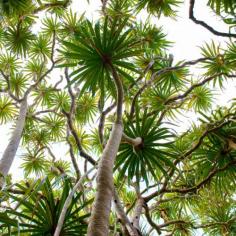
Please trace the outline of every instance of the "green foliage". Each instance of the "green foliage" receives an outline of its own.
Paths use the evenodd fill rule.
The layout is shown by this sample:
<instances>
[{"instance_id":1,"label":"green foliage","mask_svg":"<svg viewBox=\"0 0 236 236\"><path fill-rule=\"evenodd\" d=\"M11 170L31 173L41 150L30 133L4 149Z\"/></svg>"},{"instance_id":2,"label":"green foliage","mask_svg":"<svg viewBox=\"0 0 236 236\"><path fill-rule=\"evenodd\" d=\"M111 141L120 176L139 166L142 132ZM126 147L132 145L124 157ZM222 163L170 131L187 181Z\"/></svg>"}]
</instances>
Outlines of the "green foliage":
<instances>
[{"instance_id":1,"label":"green foliage","mask_svg":"<svg viewBox=\"0 0 236 236\"><path fill-rule=\"evenodd\" d=\"M44 128L47 128L47 132L49 132L50 136L50 140L53 141L57 141L62 140L65 136L65 120L62 118L56 115L52 115L50 114L47 116L43 117L43 122L47 125L45 126L44 124Z\"/></svg>"},{"instance_id":2,"label":"green foliage","mask_svg":"<svg viewBox=\"0 0 236 236\"><path fill-rule=\"evenodd\" d=\"M23 96L27 98L28 108L20 145L17 151L20 163L19 174L12 171L6 178L6 184L0 192L0 234L29 236L53 235L65 200L75 184L91 167L91 163L86 160L88 156L99 162L110 141L109 137L117 112L117 89L113 80L118 77L124 90L123 107L123 135L114 166L114 183L123 209L129 220L133 221L138 201L143 199L139 229L142 235L153 236L160 233L178 236L198 234L199 230L206 235L236 235L235 215L236 167L236 120L235 98L224 107L218 107L213 111L217 102L216 95L232 97L226 89L234 85L236 66L236 49L234 37L227 38L220 44L217 38L197 48L202 58L191 58L192 51L188 51L191 61L177 59L183 55L171 55L175 41L165 33L175 28L178 8L184 1L170 0L112 0L99 2L99 11L91 17L86 12L79 14L78 9L68 7L74 1L46 0L0 0L0 125L12 125L14 130ZM97 192L96 183L100 181L96 168L82 182L80 189L74 195L66 215L61 235L86 235L89 216L92 210L92 201ZM212 9L216 14L217 20L224 22L232 34L236 27L235 14L236 4L231 0L207 0L209 14ZM124 235L122 219L115 211L117 202L112 202L109 230L111 235ZM161 25L163 19L174 25L170 29ZM12 132L5 138L10 141ZM87 1L88 7L94 3ZM23 176L26 180L20 181ZM106 183L107 179L101 179Z\"/></svg>"},{"instance_id":3,"label":"green foliage","mask_svg":"<svg viewBox=\"0 0 236 236\"><path fill-rule=\"evenodd\" d=\"M13 104L12 100L6 96L1 96L0 99L0 124L6 123L10 121L14 118L16 113L16 109L14 105Z\"/></svg>"},{"instance_id":4,"label":"green foliage","mask_svg":"<svg viewBox=\"0 0 236 236\"><path fill-rule=\"evenodd\" d=\"M18 205L17 211L9 209L4 212L5 216L8 216L11 220L6 221L6 223L0 225L0 229L8 226L12 226L8 232L12 235L18 235L18 230L14 219L20 217L20 223L17 219L18 225L22 226L21 233L26 233L30 235L53 235L58 220L63 206L72 186L70 179L61 177L53 181L51 181L47 178L37 181L31 184L26 182L25 184L17 184L17 189L25 193L21 196L16 196L13 194L8 194L11 200ZM82 192L77 192L74 196L67 211L64 225L62 231L63 229L64 234L70 235L85 234L87 226L85 221L90 215L83 212L84 209L91 201L81 202ZM62 188L57 193L53 192L53 188L60 186ZM10 235L6 233L5 235Z\"/></svg>"},{"instance_id":5,"label":"green foliage","mask_svg":"<svg viewBox=\"0 0 236 236\"><path fill-rule=\"evenodd\" d=\"M38 149L33 150L28 148L27 153L26 153L22 155L23 163L21 166L24 170L25 177L29 176L30 174L34 174L37 176L42 175L45 168L45 163L46 165L44 158L44 154L42 149L36 150Z\"/></svg>"},{"instance_id":6,"label":"green foliage","mask_svg":"<svg viewBox=\"0 0 236 236\"><path fill-rule=\"evenodd\" d=\"M28 84L28 79L21 73L16 73L11 76L9 81L10 87L13 93L18 97L22 96L24 94L24 90L25 91Z\"/></svg>"},{"instance_id":7,"label":"green foliage","mask_svg":"<svg viewBox=\"0 0 236 236\"><path fill-rule=\"evenodd\" d=\"M76 112L75 116L77 121L82 124L90 121L93 122L93 120L97 112L97 101L96 97L92 97L89 93L85 93L84 95L79 98L77 103Z\"/></svg>"},{"instance_id":8,"label":"green foliage","mask_svg":"<svg viewBox=\"0 0 236 236\"><path fill-rule=\"evenodd\" d=\"M127 135L132 138L139 137L143 140L138 146L133 146L127 143L122 143L119 150L115 167L115 170L119 169L119 176L122 180L126 174L130 182L135 176L138 183L142 178L148 185L149 179L149 174L156 178L156 172L159 168L159 170L166 174L166 167L173 167L173 165L167 150L166 148L170 147L170 139L174 137L167 128L162 128L157 125L155 121L155 116L149 118L145 112L141 117L137 114L135 122L131 120L127 120L124 126L124 130Z\"/></svg>"},{"instance_id":9,"label":"green foliage","mask_svg":"<svg viewBox=\"0 0 236 236\"><path fill-rule=\"evenodd\" d=\"M221 14L219 13L226 11L224 12L230 13L234 12L236 7L236 5L234 1L232 0L209 0L208 3L208 4L212 9L216 11L217 14Z\"/></svg>"},{"instance_id":10,"label":"green foliage","mask_svg":"<svg viewBox=\"0 0 236 236\"><path fill-rule=\"evenodd\" d=\"M0 57L0 65L2 70L8 75L12 73L18 69L19 67L19 63L20 63L16 56L14 55L12 55L7 53L5 54L1 54Z\"/></svg>"},{"instance_id":11,"label":"green foliage","mask_svg":"<svg viewBox=\"0 0 236 236\"><path fill-rule=\"evenodd\" d=\"M146 7L147 7L147 11L151 14L152 14L158 17L159 18L163 15L166 17L170 17L174 18L178 15L176 13L176 9L182 2L183 1L173 0L138 0L137 6L137 10L139 10L139 11Z\"/></svg>"},{"instance_id":12,"label":"green foliage","mask_svg":"<svg viewBox=\"0 0 236 236\"><path fill-rule=\"evenodd\" d=\"M191 94L189 100L187 104L188 108L192 108L196 111L207 111L211 108L212 100L213 96L211 91L209 88L202 86L194 89Z\"/></svg>"},{"instance_id":13,"label":"green foliage","mask_svg":"<svg viewBox=\"0 0 236 236\"><path fill-rule=\"evenodd\" d=\"M15 15L19 15L28 10L32 7L32 0L1 0L0 3L0 11L4 14L5 14L10 17L10 16Z\"/></svg>"},{"instance_id":14,"label":"green foliage","mask_svg":"<svg viewBox=\"0 0 236 236\"><path fill-rule=\"evenodd\" d=\"M28 51L30 46L32 42L35 38L35 35L33 35L29 28L30 27L24 27L21 26L17 27L10 27L7 29L5 39L6 37L6 44L8 48L8 50L11 50L18 55L22 55L26 56L26 52Z\"/></svg>"},{"instance_id":15,"label":"green foliage","mask_svg":"<svg viewBox=\"0 0 236 236\"><path fill-rule=\"evenodd\" d=\"M138 72L132 63L128 62L127 59L139 55L141 51L136 47L141 44L140 40L135 38L131 29L125 29L127 19L120 21L116 20L110 25L107 18L102 26L100 22L96 23L94 27L91 22L87 20L83 23L75 34L75 39L71 42L62 41L66 49L62 53L68 60L72 59L76 60L79 67L70 75L75 77L74 78L71 83L76 82L80 84L83 83L83 87L81 91L81 95L85 91L90 91L94 94L99 87L103 95L106 90L113 88L113 95L114 93L114 85L112 85L111 74L111 64L123 78L129 80L133 78L124 70Z\"/></svg>"},{"instance_id":16,"label":"green foliage","mask_svg":"<svg viewBox=\"0 0 236 236\"><path fill-rule=\"evenodd\" d=\"M137 25L137 37L141 38L145 51L145 52L158 53L162 52L167 49L170 45L170 43L167 39L166 41L166 34L164 33L162 28L158 28L154 25L151 25L148 20L145 23L141 22L141 23Z\"/></svg>"},{"instance_id":17,"label":"green foliage","mask_svg":"<svg viewBox=\"0 0 236 236\"><path fill-rule=\"evenodd\" d=\"M30 52L31 56L37 60L41 59L41 60L45 58L50 57L51 53L50 41L49 38L48 38L43 35L39 35L38 37L33 43L31 47Z\"/></svg>"},{"instance_id":18,"label":"green foliage","mask_svg":"<svg viewBox=\"0 0 236 236\"><path fill-rule=\"evenodd\" d=\"M224 74L230 73L230 68L228 65L229 61L226 61L224 52L220 46L215 44L213 40L211 43L212 44L207 44L203 47L201 47L202 53L203 56L212 59L203 63L203 67L206 68L207 72L204 74L207 76L211 76L216 74L225 73L216 77L214 80L214 85L218 82L221 88L223 85L223 79L227 77Z\"/></svg>"}]
</instances>

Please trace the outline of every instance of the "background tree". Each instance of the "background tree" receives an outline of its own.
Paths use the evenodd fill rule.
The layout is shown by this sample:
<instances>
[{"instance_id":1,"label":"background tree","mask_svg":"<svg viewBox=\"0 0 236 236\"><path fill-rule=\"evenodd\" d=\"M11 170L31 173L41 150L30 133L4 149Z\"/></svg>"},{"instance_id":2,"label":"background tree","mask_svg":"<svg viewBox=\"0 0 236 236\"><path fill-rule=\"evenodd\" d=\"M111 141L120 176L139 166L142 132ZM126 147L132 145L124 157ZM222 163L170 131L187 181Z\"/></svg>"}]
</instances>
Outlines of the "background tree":
<instances>
[{"instance_id":1,"label":"background tree","mask_svg":"<svg viewBox=\"0 0 236 236\"><path fill-rule=\"evenodd\" d=\"M226 82L235 79L236 51L234 37L236 6L233 1L208 1L207 6L230 27L228 32L221 32L195 16L195 0L189 0L189 19L213 34L223 37L228 41L223 46L216 41L205 43L200 47L201 57L188 61L177 61L170 51L171 42L167 38L163 29L151 23L152 19L170 17L177 20L177 9L184 3L174 0L158 1L148 0L132 1L118 0L102 1L100 16L95 20L87 19L84 14L80 16L70 8L71 1L57 1L9 0L0 2L1 19L0 42L0 123L12 123L12 135L0 161L0 208L0 229L2 235L97 235L124 235L128 236L151 235L192 235L197 232L209 235L236 235L235 215L236 121L235 99L231 100L227 107L214 107L215 91L222 92ZM14 163L17 151L21 157L24 180L12 179L9 170ZM176 127L188 112L198 117L198 121L180 132ZM66 154L60 159L54 152L59 149ZM138 20L141 14L149 14L148 20Z\"/></svg>"}]
</instances>

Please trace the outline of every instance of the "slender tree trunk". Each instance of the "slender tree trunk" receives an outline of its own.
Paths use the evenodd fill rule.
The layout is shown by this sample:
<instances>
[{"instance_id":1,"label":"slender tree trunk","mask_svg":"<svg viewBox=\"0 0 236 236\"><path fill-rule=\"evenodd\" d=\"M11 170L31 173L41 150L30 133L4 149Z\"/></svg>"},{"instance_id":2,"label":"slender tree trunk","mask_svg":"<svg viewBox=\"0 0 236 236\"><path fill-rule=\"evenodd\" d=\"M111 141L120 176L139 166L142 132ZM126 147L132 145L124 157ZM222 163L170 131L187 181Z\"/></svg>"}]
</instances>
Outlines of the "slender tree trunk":
<instances>
[{"instance_id":1,"label":"slender tree trunk","mask_svg":"<svg viewBox=\"0 0 236 236\"><path fill-rule=\"evenodd\" d=\"M115 188L113 194L113 199L115 206L116 213L123 226L123 231L125 236L138 236L140 235L137 230L131 223L129 220L129 219L124 211L122 204L120 200L117 192Z\"/></svg>"},{"instance_id":2,"label":"slender tree trunk","mask_svg":"<svg viewBox=\"0 0 236 236\"><path fill-rule=\"evenodd\" d=\"M97 180L97 191L94 202L88 228L87 236L108 236L109 232L109 217L111 209L111 203L113 192L114 185L113 180L113 167L119 147L121 140L123 131L122 114L124 95L123 86L121 81L116 71L111 62L109 64L113 77L114 82L116 86L117 94L116 105L117 103L116 116L116 120L114 124L107 143L104 150L98 165Z\"/></svg>"},{"instance_id":3,"label":"slender tree trunk","mask_svg":"<svg viewBox=\"0 0 236 236\"><path fill-rule=\"evenodd\" d=\"M139 226L141 214L142 214L142 210L144 202L144 199L140 197L139 199L138 197L136 204L133 217L132 222L134 227L138 230L140 230L140 226Z\"/></svg>"},{"instance_id":4,"label":"slender tree trunk","mask_svg":"<svg viewBox=\"0 0 236 236\"><path fill-rule=\"evenodd\" d=\"M18 118L16 122L16 125L9 143L4 152L2 157L0 161L0 189L3 187L5 178L9 172L11 166L15 157L21 138L22 133L25 123L26 116L27 112L27 101L25 98L21 103L19 114Z\"/></svg>"},{"instance_id":5,"label":"slender tree trunk","mask_svg":"<svg viewBox=\"0 0 236 236\"><path fill-rule=\"evenodd\" d=\"M114 163L118 150L120 144L123 131L123 127L121 123L115 123L112 130L111 134L105 148L98 167L97 182L97 192L94 203L91 218L90 216L88 231L88 236L108 236L109 232L109 218L111 206L111 202L113 193L113 167Z\"/></svg>"},{"instance_id":6,"label":"slender tree trunk","mask_svg":"<svg viewBox=\"0 0 236 236\"><path fill-rule=\"evenodd\" d=\"M55 236L60 236L61 231L63 226L66 214L67 211L70 205L74 195L76 191L82 188L82 184L84 180L88 175L91 172L96 168L94 167L91 169L82 176L79 180L74 186L69 195L68 195L61 212L57 225L54 235Z\"/></svg>"}]
</instances>

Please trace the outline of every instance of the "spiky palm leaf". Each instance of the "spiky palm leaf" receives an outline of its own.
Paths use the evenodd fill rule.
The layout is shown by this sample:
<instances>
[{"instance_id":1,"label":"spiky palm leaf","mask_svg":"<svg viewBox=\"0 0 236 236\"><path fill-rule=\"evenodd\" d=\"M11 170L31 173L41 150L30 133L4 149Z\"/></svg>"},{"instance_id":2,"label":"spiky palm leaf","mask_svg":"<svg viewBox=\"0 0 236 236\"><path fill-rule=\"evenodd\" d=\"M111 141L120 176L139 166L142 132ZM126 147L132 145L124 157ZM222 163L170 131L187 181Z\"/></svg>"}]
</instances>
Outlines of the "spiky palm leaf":
<instances>
[{"instance_id":1,"label":"spiky palm leaf","mask_svg":"<svg viewBox=\"0 0 236 236\"><path fill-rule=\"evenodd\" d=\"M16 108L13 104L13 102L9 97L5 96L1 96L0 99L0 124L2 124L8 122L14 118L16 114Z\"/></svg>"},{"instance_id":2,"label":"spiky palm leaf","mask_svg":"<svg viewBox=\"0 0 236 236\"><path fill-rule=\"evenodd\" d=\"M137 10L140 11L146 7L148 12L160 18L162 14L163 15L167 17L171 17L174 18L177 16L177 12L176 9L182 2L183 1L175 0L138 0L137 6Z\"/></svg>"},{"instance_id":3,"label":"spiky palm leaf","mask_svg":"<svg viewBox=\"0 0 236 236\"><path fill-rule=\"evenodd\" d=\"M115 170L119 170L119 175L122 179L126 174L130 182L136 176L137 181L143 179L147 184L149 181L149 175L153 176L156 180L157 177L156 172L159 170L165 174L166 174L166 167L173 167L172 160L173 157L170 156L165 148L170 147L169 141L174 135L166 128L159 127L155 122L156 121L155 116L149 117L145 113L141 116L137 114L135 121L127 120L124 125L124 131L129 137L134 138L139 137L143 140L138 146L134 147L130 144L126 143L122 143L119 149L119 153L117 157L115 166Z\"/></svg>"},{"instance_id":4,"label":"spiky palm leaf","mask_svg":"<svg viewBox=\"0 0 236 236\"><path fill-rule=\"evenodd\" d=\"M6 46L7 46L9 50L11 50L18 55L21 55L26 56L26 54L29 49L32 42L35 38L35 36L28 27L24 26L19 26L21 27L9 27L5 34Z\"/></svg>"},{"instance_id":5,"label":"spiky palm leaf","mask_svg":"<svg viewBox=\"0 0 236 236\"><path fill-rule=\"evenodd\" d=\"M72 188L71 181L65 177L66 178L59 178L52 182L47 178L38 181L32 185L27 185L15 184L18 190L25 192L25 195L21 196L15 196L14 194L6 193L18 206L17 210L6 210L5 212L12 220L16 219L20 228L20 232L30 235L49 235L53 236L59 217L67 196ZM62 230L62 233L66 235L85 235L87 226L85 220L90 214L85 213L84 209L91 201L82 202L81 200L82 192L77 192L73 197L72 201L67 211L66 216ZM8 222L9 226L12 226L9 233L12 235L18 235L18 230L14 222ZM2 228L7 225L4 224L0 226ZM7 232L2 235L9 235ZM59 189L56 194L55 189Z\"/></svg>"},{"instance_id":6,"label":"spiky palm leaf","mask_svg":"<svg viewBox=\"0 0 236 236\"><path fill-rule=\"evenodd\" d=\"M122 79L134 80L125 70L132 71L138 73L135 67L128 59L140 54L140 49L136 46L140 46L140 40L136 38L132 33L132 29L126 29L127 19L119 21L115 20L110 25L108 18L106 18L104 23L97 22L94 27L91 22L87 20L82 23L79 29L75 34L75 39L70 42L63 41L65 48L61 53L69 60L74 59L74 60L71 66L75 65L74 62L75 60L79 66L70 76L74 76L74 78L71 82L83 83L83 87L81 91L81 96L84 91L92 91L93 95L99 87L100 90L103 97L107 90L112 91L113 95L115 94L114 85L111 76L111 63L117 71L122 77Z\"/></svg>"}]
</instances>

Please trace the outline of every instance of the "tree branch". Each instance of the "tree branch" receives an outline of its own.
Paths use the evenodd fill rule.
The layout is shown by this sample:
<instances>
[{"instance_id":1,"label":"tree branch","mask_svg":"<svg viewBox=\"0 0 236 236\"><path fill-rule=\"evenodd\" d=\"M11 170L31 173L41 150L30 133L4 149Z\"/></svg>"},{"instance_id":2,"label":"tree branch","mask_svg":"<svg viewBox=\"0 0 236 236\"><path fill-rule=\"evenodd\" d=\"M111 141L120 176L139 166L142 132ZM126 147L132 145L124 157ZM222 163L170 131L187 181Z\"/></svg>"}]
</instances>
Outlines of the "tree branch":
<instances>
[{"instance_id":1,"label":"tree branch","mask_svg":"<svg viewBox=\"0 0 236 236\"><path fill-rule=\"evenodd\" d=\"M164 104L166 105L175 101L178 100L182 99L186 97L196 88L202 86L208 82L219 76L225 76L231 78L235 78L236 76L236 75L231 75L224 73L220 73L210 76L198 83L193 84L191 87L186 90L183 94L167 99Z\"/></svg>"},{"instance_id":2,"label":"tree branch","mask_svg":"<svg viewBox=\"0 0 236 236\"><path fill-rule=\"evenodd\" d=\"M123 102L124 94L123 87L122 83L117 72L112 63L109 64L112 73L114 82L116 86L117 94L117 103L116 101L117 106L116 117L116 123L118 124L122 124L122 118L123 112L122 114Z\"/></svg>"},{"instance_id":3,"label":"tree branch","mask_svg":"<svg viewBox=\"0 0 236 236\"><path fill-rule=\"evenodd\" d=\"M135 110L135 107L136 101L141 94L142 94L145 89L152 85L153 81L154 83L156 79L157 78L161 75L168 72L181 69L187 66L194 65L201 62L209 60L212 60L212 58L198 58L200 59L185 62L181 65L173 67L167 67L162 69L158 71L153 73L151 77L137 92L133 98L131 105L130 112L130 117L132 118L134 114Z\"/></svg>"},{"instance_id":4,"label":"tree branch","mask_svg":"<svg viewBox=\"0 0 236 236\"><path fill-rule=\"evenodd\" d=\"M196 19L194 15L194 10L195 0L190 0L189 13L189 17L193 22L202 26L212 33L218 36L225 37L231 37L236 38L236 34L227 33L223 33L216 30L203 21Z\"/></svg>"},{"instance_id":5,"label":"tree branch","mask_svg":"<svg viewBox=\"0 0 236 236\"><path fill-rule=\"evenodd\" d=\"M204 139L208 134L217 130L230 123L232 121L229 119L225 121L225 119L231 115L233 114L229 114L226 116L220 121L215 122L215 124L211 125L211 127L205 130L201 136L195 144L179 158L180 159L175 160L173 164L176 166L179 162L183 160L193 153L202 143ZM158 190L146 197L144 197L144 199L146 203L152 199L153 198L161 194L166 192L167 191L165 190L170 191L166 189L166 188L170 180L174 174L176 169L172 168L169 173L168 176L163 184L162 188Z\"/></svg>"},{"instance_id":6,"label":"tree branch","mask_svg":"<svg viewBox=\"0 0 236 236\"><path fill-rule=\"evenodd\" d=\"M130 236L139 236L139 234L136 228L132 225L124 211L122 204L120 200L117 192L115 188L114 189L113 195L113 199L115 206L115 208L117 215L128 234Z\"/></svg>"},{"instance_id":7,"label":"tree branch","mask_svg":"<svg viewBox=\"0 0 236 236\"><path fill-rule=\"evenodd\" d=\"M89 171L84 174L74 186L70 193L67 197L62 209L61 212L57 225L54 235L55 236L59 236L64 223L65 218L66 214L71 202L74 195L76 191L78 191L82 186L82 184L84 180L88 175L88 174L92 172L96 167L94 167L89 170Z\"/></svg>"},{"instance_id":8,"label":"tree branch","mask_svg":"<svg viewBox=\"0 0 236 236\"><path fill-rule=\"evenodd\" d=\"M148 222L151 226L152 227L156 230L157 234L160 235L161 233L160 227L155 223L153 221L150 214L149 209L146 203L145 205L144 203L145 215Z\"/></svg>"},{"instance_id":9,"label":"tree branch","mask_svg":"<svg viewBox=\"0 0 236 236\"><path fill-rule=\"evenodd\" d=\"M100 118L98 127L99 137L100 142L103 147L104 145L104 136L103 131L104 133L104 128L105 118L107 114L115 108L116 104L117 103L113 103L112 105L107 108L107 109L102 112Z\"/></svg>"},{"instance_id":10,"label":"tree branch","mask_svg":"<svg viewBox=\"0 0 236 236\"><path fill-rule=\"evenodd\" d=\"M214 168L208 175L206 178L196 185L196 186L184 189L166 189L165 190L166 193L171 193L175 192L183 194L190 192L191 192L195 191L199 189L205 185L209 182L211 181L211 180L216 174L225 170L229 167L236 164L236 160L228 163L223 167L218 169Z\"/></svg>"},{"instance_id":11,"label":"tree branch","mask_svg":"<svg viewBox=\"0 0 236 236\"><path fill-rule=\"evenodd\" d=\"M140 137L132 138L128 136L124 133L122 134L122 138L121 142L130 144L131 145L135 147L140 145L141 143L142 145L142 138Z\"/></svg>"},{"instance_id":12,"label":"tree branch","mask_svg":"<svg viewBox=\"0 0 236 236\"><path fill-rule=\"evenodd\" d=\"M68 68L66 68L65 71L65 76L67 81L68 91L71 98L71 102L70 111L69 113L64 110L61 112L66 116L67 120L68 127L75 140L77 146L79 151L80 156L84 157L87 160L93 165L96 165L96 161L88 154L85 152L83 148L80 140L73 125L72 116L74 114L75 108L75 96L72 91L70 84L70 82L68 72Z\"/></svg>"},{"instance_id":13,"label":"tree branch","mask_svg":"<svg viewBox=\"0 0 236 236\"><path fill-rule=\"evenodd\" d=\"M66 140L69 146L69 151L72 163L76 173L77 179L78 180L80 179L81 175L79 168L77 164L77 162L74 154L72 145L69 139L69 129L67 129L67 133Z\"/></svg>"}]
</instances>

